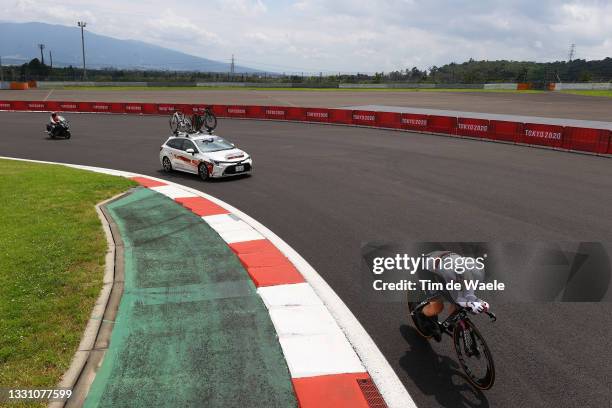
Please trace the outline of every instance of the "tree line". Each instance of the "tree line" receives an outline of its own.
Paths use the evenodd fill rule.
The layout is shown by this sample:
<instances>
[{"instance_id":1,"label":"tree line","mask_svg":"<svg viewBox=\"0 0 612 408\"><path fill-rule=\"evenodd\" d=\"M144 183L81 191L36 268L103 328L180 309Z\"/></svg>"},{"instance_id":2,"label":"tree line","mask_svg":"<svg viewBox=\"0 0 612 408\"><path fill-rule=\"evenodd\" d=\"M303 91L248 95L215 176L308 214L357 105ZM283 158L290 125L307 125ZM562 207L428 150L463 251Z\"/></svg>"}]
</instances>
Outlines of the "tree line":
<instances>
[{"instance_id":1,"label":"tree line","mask_svg":"<svg viewBox=\"0 0 612 408\"><path fill-rule=\"evenodd\" d=\"M227 72L194 72L182 71L103 69L87 69L87 77L89 81L180 82L247 82L301 84L305 86L336 86L341 83L421 83L472 84L498 82L530 82L535 83L562 82L608 82L612 80L612 57L601 60L588 61L581 59L543 63L533 62L500 60L496 61L476 61L472 59L462 63L450 63L439 67L433 66L423 71L416 67L387 72L325 75L304 75L256 72L247 74L231 74ZM22 81L32 80L77 81L83 79L83 70L78 67L50 67L36 58L20 66L4 66L1 73L5 80Z\"/></svg>"}]
</instances>

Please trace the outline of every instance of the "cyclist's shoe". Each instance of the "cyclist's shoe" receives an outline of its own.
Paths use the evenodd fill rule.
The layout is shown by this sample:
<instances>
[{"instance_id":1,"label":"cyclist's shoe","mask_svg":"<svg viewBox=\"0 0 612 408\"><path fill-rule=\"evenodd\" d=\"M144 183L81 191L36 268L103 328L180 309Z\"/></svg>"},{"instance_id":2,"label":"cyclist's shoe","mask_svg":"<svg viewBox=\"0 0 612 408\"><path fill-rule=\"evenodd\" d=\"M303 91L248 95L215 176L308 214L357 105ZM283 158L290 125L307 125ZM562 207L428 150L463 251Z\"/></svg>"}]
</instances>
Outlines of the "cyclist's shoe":
<instances>
[{"instance_id":1,"label":"cyclist's shoe","mask_svg":"<svg viewBox=\"0 0 612 408\"><path fill-rule=\"evenodd\" d=\"M470 310L473 314L477 314L482 313L488 311L489 307L489 305L486 301L479 299L474 299L476 300L463 301L457 302L459 305Z\"/></svg>"},{"instance_id":2,"label":"cyclist's shoe","mask_svg":"<svg viewBox=\"0 0 612 408\"><path fill-rule=\"evenodd\" d=\"M421 312L416 314L419 323L419 327L423 330L424 334L432 336L437 342L441 342L441 333L438 321L436 316L428 317Z\"/></svg>"}]
</instances>

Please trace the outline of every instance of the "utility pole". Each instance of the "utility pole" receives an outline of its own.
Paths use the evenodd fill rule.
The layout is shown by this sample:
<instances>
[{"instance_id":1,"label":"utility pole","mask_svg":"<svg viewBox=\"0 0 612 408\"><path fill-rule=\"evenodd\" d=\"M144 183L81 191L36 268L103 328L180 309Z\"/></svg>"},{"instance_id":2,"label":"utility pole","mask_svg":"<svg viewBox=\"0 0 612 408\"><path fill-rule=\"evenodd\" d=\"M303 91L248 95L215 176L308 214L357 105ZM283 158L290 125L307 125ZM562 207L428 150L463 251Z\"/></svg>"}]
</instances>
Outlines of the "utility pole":
<instances>
[{"instance_id":1,"label":"utility pole","mask_svg":"<svg viewBox=\"0 0 612 408\"><path fill-rule=\"evenodd\" d=\"M570 48L568 54L568 62L570 62L574 59L575 53L575 48L576 46L573 42L570 46Z\"/></svg>"},{"instance_id":2,"label":"utility pole","mask_svg":"<svg viewBox=\"0 0 612 408\"><path fill-rule=\"evenodd\" d=\"M230 72L232 77L234 76L235 70L235 63L234 54L232 54L230 68Z\"/></svg>"},{"instance_id":3,"label":"utility pole","mask_svg":"<svg viewBox=\"0 0 612 408\"><path fill-rule=\"evenodd\" d=\"M50 67L52 70L53 66L52 53L50 49L49 51Z\"/></svg>"},{"instance_id":4,"label":"utility pole","mask_svg":"<svg viewBox=\"0 0 612 408\"><path fill-rule=\"evenodd\" d=\"M84 28L87 26L86 22L80 21L76 23L81 29L82 48L83 68L83 80L87 80L86 68L85 57L84 36Z\"/></svg>"},{"instance_id":5,"label":"utility pole","mask_svg":"<svg viewBox=\"0 0 612 408\"><path fill-rule=\"evenodd\" d=\"M39 49L40 47L41 60L41 64L44 65L44 55L43 51L45 47L45 45L43 44L38 44Z\"/></svg>"}]
</instances>

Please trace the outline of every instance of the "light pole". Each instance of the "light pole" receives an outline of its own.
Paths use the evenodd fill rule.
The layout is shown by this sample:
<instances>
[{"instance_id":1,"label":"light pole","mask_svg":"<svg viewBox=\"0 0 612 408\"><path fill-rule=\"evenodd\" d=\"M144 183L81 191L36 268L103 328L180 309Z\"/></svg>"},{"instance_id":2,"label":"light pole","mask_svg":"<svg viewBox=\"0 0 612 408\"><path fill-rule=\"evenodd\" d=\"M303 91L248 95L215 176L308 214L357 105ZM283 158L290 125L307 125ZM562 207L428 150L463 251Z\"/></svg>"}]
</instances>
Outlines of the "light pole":
<instances>
[{"instance_id":1,"label":"light pole","mask_svg":"<svg viewBox=\"0 0 612 408\"><path fill-rule=\"evenodd\" d=\"M45 47L45 44L38 44L38 46L40 49L41 57L41 61L40 61L43 66L44 64L44 56L43 51Z\"/></svg>"},{"instance_id":2,"label":"light pole","mask_svg":"<svg viewBox=\"0 0 612 408\"><path fill-rule=\"evenodd\" d=\"M84 29L86 26L86 22L80 21L76 23L81 29L82 48L83 66L83 80L87 80L86 69L85 58L84 37Z\"/></svg>"}]
</instances>

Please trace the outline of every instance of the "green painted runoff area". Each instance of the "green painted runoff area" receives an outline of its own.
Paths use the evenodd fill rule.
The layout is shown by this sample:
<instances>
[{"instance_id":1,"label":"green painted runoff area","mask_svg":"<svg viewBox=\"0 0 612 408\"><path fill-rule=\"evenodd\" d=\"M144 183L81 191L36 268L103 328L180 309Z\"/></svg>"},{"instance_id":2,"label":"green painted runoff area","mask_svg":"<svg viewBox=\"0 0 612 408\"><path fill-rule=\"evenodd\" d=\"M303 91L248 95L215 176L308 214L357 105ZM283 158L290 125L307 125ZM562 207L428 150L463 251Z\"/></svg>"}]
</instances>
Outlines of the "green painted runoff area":
<instances>
[{"instance_id":1,"label":"green painted runoff area","mask_svg":"<svg viewBox=\"0 0 612 408\"><path fill-rule=\"evenodd\" d=\"M125 246L125 288L112 334L110 345L85 402L85 407L293 407L297 406L288 370L269 315L251 280L240 263L222 239L200 218L165 196L143 188L106 206L118 226Z\"/></svg>"}]
</instances>

